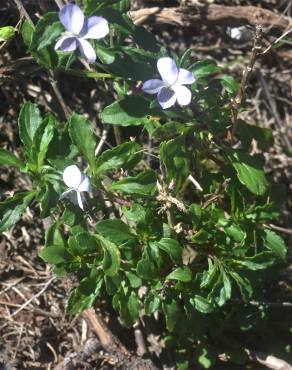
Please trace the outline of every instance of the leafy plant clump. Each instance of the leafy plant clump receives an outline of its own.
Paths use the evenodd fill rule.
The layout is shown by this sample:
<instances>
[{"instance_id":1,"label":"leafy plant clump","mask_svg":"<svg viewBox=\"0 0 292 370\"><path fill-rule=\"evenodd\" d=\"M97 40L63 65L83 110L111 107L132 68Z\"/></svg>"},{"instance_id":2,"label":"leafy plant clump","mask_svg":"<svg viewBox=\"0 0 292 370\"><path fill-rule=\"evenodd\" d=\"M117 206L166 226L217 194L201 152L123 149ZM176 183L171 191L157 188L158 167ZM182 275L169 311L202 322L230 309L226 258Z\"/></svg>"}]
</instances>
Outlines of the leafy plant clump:
<instances>
[{"instance_id":1,"label":"leafy plant clump","mask_svg":"<svg viewBox=\"0 0 292 370\"><path fill-rule=\"evenodd\" d=\"M265 309L246 305L250 300L262 298L267 269L286 260L286 249L283 238L268 227L269 222L278 218L280 205L279 188L268 179L264 171L264 158L262 154L251 154L251 146L254 141L263 152L272 144L271 131L238 120L235 135L237 145L233 146L227 138L231 125L231 102L239 88L238 82L223 73L213 60L193 61L189 49L180 57L167 51L146 29L135 25L126 14L129 8L128 1L101 1L86 0L83 7L85 24L90 17L103 19L103 24L109 25L107 36L79 40L85 33L78 28L78 36L67 36L76 47L62 43L64 20L56 13L45 14L35 26L25 20L22 30L23 38L30 54L47 69L73 75L77 78L94 78L105 85L112 103L104 107L99 116L100 122L107 127L136 126L137 136L100 153L100 143L89 120L74 112L63 125L51 113L41 114L37 106L30 102L25 103L20 110L18 125L23 149L21 159L4 149L0 149L0 164L16 168L31 177L33 186L31 192L20 192L0 203L0 232L9 229L18 222L26 208L33 203L39 205L41 218L50 217L52 222L45 235L45 245L40 254L42 259L53 266L56 274L62 276L75 274L79 282L68 299L67 313L74 315L93 305L101 297L115 309L123 325L130 327L143 315L153 316L157 311L165 321L165 342L176 354L179 369L186 369L197 363L207 368L214 364L219 353L226 353L235 362L243 363L245 359L244 347L240 344L265 316ZM90 69L80 63L80 56L89 56ZM236 328L238 344L227 339ZM83 40L90 45L84 50ZM66 24L77 20L73 16ZM146 145L151 139L152 147Z\"/></svg>"}]
</instances>

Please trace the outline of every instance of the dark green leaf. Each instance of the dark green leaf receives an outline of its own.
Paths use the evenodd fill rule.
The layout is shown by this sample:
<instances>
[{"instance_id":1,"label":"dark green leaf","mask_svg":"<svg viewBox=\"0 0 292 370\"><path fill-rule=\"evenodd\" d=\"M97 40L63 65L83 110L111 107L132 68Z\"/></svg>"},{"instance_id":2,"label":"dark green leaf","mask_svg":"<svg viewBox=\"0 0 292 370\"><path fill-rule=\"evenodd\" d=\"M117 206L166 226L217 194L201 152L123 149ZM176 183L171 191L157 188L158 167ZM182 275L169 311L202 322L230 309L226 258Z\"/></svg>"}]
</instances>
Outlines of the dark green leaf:
<instances>
[{"instance_id":1,"label":"dark green leaf","mask_svg":"<svg viewBox=\"0 0 292 370\"><path fill-rule=\"evenodd\" d=\"M191 299L191 304L200 312L205 313L209 313L213 311L214 309L213 305L205 298L201 296L197 295L195 295L195 297Z\"/></svg>"},{"instance_id":2,"label":"dark green leaf","mask_svg":"<svg viewBox=\"0 0 292 370\"><path fill-rule=\"evenodd\" d=\"M257 157L246 154L238 151L233 153L231 157L232 164L236 171L239 181L249 189L253 193L257 195L262 195L266 192L268 187L268 183L263 170L263 166Z\"/></svg>"},{"instance_id":3,"label":"dark green leaf","mask_svg":"<svg viewBox=\"0 0 292 370\"><path fill-rule=\"evenodd\" d=\"M68 252L66 248L61 246L50 246L43 248L39 254L39 255L44 261L50 264L59 264L69 262L72 260L72 255Z\"/></svg>"},{"instance_id":4,"label":"dark green leaf","mask_svg":"<svg viewBox=\"0 0 292 370\"><path fill-rule=\"evenodd\" d=\"M182 260L182 248L180 244L179 244L177 240L169 238L162 238L159 242L155 242L158 247L166 252L172 260L173 262L179 264Z\"/></svg>"},{"instance_id":5,"label":"dark green leaf","mask_svg":"<svg viewBox=\"0 0 292 370\"><path fill-rule=\"evenodd\" d=\"M95 168L96 161L95 156L96 140L92 130L90 122L80 115L73 113L69 121L69 132L73 142L77 147L80 153L86 158L92 169L96 169Z\"/></svg>"},{"instance_id":6,"label":"dark green leaf","mask_svg":"<svg viewBox=\"0 0 292 370\"><path fill-rule=\"evenodd\" d=\"M9 198L4 201L0 202L0 234L4 231L9 229L17 223L21 217L22 214L29 205L35 196L35 192L30 193L26 192L24 193L16 193L13 197Z\"/></svg>"},{"instance_id":7,"label":"dark green leaf","mask_svg":"<svg viewBox=\"0 0 292 370\"><path fill-rule=\"evenodd\" d=\"M215 61L211 60L204 60L195 63L188 68L191 72L192 71L196 78L202 78L215 73L219 70L217 66Z\"/></svg>"},{"instance_id":8,"label":"dark green leaf","mask_svg":"<svg viewBox=\"0 0 292 370\"><path fill-rule=\"evenodd\" d=\"M31 151L33 160L36 164L39 171L43 164L50 144L54 136L56 124L57 124L55 118L49 114L45 118L37 129L34 136Z\"/></svg>"},{"instance_id":9,"label":"dark green leaf","mask_svg":"<svg viewBox=\"0 0 292 370\"><path fill-rule=\"evenodd\" d=\"M142 97L138 96L129 96L122 100L117 101L106 107L100 115L102 122L108 124L114 124L124 126L129 126L144 125L148 123L149 119L148 115L150 114L149 103L147 100Z\"/></svg>"},{"instance_id":10,"label":"dark green leaf","mask_svg":"<svg viewBox=\"0 0 292 370\"><path fill-rule=\"evenodd\" d=\"M100 234L105 238L118 245L119 245L130 239L134 237L129 228L125 223L118 219L106 219L108 220L103 220L98 222L96 225L96 231Z\"/></svg>"},{"instance_id":11,"label":"dark green leaf","mask_svg":"<svg viewBox=\"0 0 292 370\"><path fill-rule=\"evenodd\" d=\"M1 149L0 147L0 165L2 166L6 165L8 166L15 167L21 170L24 170L25 166L23 162L19 159L12 153L4 149Z\"/></svg>"},{"instance_id":12,"label":"dark green leaf","mask_svg":"<svg viewBox=\"0 0 292 370\"><path fill-rule=\"evenodd\" d=\"M130 141L117 146L115 148L107 150L98 157L96 167L97 165L96 173L99 174L103 172L120 168L126 169L133 168L142 158L143 154L141 150L141 146L138 143Z\"/></svg>"},{"instance_id":13,"label":"dark green leaf","mask_svg":"<svg viewBox=\"0 0 292 370\"><path fill-rule=\"evenodd\" d=\"M36 105L35 105L30 102L26 102L22 107L18 118L19 132L20 138L23 143L26 154L30 157L31 155L31 151L34 137L38 128L41 125L42 121L39 110Z\"/></svg>"},{"instance_id":14,"label":"dark green leaf","mask_svg":"<svg viewBox=\"0 0 292 370\"><path fill-rule=\"evenodd\" d=\"M34 29L33 25L27 20L24 20L21 31L24 42L28 48L30 48L32 40L32 37Z\"/></svg>"},{"instance_id":15,"label":"dark green leaf","mask_svg":"<svg viewBox=\"0 0 292 370\"><path fill-rule=\"evenodd\" d=\"M220 80L221 84L226 90L228 92L231 94L235 95L238 92L240 84L231 76L225 75L221 76L220 75Z\"/></svg>"},{"instance_id":16,"label":"dark green leaf","mask_svg":"<svg viewBox=\"0 0 292 370\"><path fill-rule=\"evenodd\" d=\"M154 171L149 170L140 173L134 177L127 177L119 181L112 184L109 190L115 190L130 194L134 194L145 195L153 194L156 188L156 175Z\"/></svg>"},{"instance_id":17,"label":"dark green leaf","mask_svg":"<svg viewBox=\"0 0 292 370\"><path fill-rule=\"evenodd\" d=\"M169 279L176 280L184 282L188 282L192 280L192 274L190 269L189 268L189 267L180 267L176 269L169 274L167 275L166 279Z\"/></svg>"},{"instance_id":18,"label":"dark green leaf","mask_svg":"<svg viewBox=\"0 0 292 370\"><path fill-rule=\"evenodd\" d=\"M104 251L104 255L103 264L104 273L108 276L114 276L119 271L120 267L120 253L116 245L113 243L104 238L103 236L99 235L95 235L95 236L100 243Z\"/></svg>"},{"instance_id":19,"label":"dark green leaf","mask_svg":"<svg viewBox=\"0 0 292 370\"><path fill-rule=\"evenodd\" d=\"M274 231L270 230L265 230L265 238L264 242L266 247L270 250L280 259L284 261L285 261L287 252L287 249L284 240L277 234Z\"/></svg>"},{"instance_id":20,"label":"dark green leaf","mask_svg":"<svg viewBox=\"0 0 292 370\"><path fill-rule=\"evenodd\" d=\"M176 192L180 190L184 182L190 173L188 155L186 148L185 136L182 135L178 137L167 142L163 142L160 147L160 152L161 158L165 166L167 173L167 181L170 182L175 179L175 190Z\"/></svg>"}]
</instances>

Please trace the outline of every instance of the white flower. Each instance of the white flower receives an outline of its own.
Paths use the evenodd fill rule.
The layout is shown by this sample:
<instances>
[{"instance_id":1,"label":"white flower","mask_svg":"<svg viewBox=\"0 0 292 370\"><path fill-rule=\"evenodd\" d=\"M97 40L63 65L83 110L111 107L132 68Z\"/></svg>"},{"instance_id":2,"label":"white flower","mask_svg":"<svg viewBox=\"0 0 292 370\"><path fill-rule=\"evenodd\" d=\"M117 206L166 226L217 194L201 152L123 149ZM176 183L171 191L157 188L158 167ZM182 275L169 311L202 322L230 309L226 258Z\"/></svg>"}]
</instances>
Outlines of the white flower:
<instances>
[{"instance_id":1,"label":"white flower","mask_svg":"<svg viewBox=\"0 0 292 370\"><path fill-rule=\"evenodd\" d=\"M188 105L191 101L191 92L188 88L182 85L195 83L195 78L191 72L187 70L182 68L178 68L175 62L172 58L167 57L163 57L158 60L157 64L157 68L162 79L152 79L145 81L142 87L143 91L149 94L157 94L157 98L159 103L163 109L169 108L174 105L177 101L179 105L183 106Z\"/></svg>"},{"instance_id":2,"label":"white flower","mask_svg":"<svg viewBox=\"0 0 292 370\"><path fill-rule=\"evenodd\" d=\"M63 193L62 192L61 198L68 197L73 204L78 204L81 209L84 210L83 202L82 201L81 192L91 192L91 187L89 179L86 175L82 173L76 165L71 165L66 167L63 173L63 180L69 189Z\"/></svg>"}]
</instances>

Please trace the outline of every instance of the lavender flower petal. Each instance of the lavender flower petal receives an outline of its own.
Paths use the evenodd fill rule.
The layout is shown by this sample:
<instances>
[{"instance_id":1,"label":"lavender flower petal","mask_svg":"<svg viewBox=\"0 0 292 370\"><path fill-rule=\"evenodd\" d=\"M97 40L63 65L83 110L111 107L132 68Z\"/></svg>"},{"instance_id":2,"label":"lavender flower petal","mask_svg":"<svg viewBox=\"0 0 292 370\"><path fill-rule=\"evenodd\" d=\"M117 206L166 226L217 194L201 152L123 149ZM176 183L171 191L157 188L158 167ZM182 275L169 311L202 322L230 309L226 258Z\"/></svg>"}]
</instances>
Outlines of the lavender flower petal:
<instances>
[{"instance_id":1,"label":"lavender flower petal","mask_svg":"<svg viewBox=\"0 0 292 370\"><path fill-rule=\"evenodd\" d=\"M180 85L189 84L193 84L195 82L195 78L191 72L185 69L181 68L180 67L177 79L176 84Z\"/></svg>"},{"instance_id":2,"label":"lavender flower petal","mask_svg":"<svg viewBox=\"0 0 292 370\"><path fill-rule=\"evenodd\" d=\"M147 93L150 94L155 94L159 92L165 85L165 84L162 80L156 79L152 79L145 81L142 87L142 90Z\"/></svg>"},{"instance_id":3,"label":"lavender flower petal","mask_svg":"<svg viewBox=\"0 0 292 370\"><path fill-rule=\"evenodd\" d=\"M79 49L83 57L89 61L90 62L94 62L96 59L96 54L93 48L90 43L86 40L82 39L78 39L78 43Z\"/></svg>"},{"instance_id":4,"label":"lavender flower petal","mask_svg":"<svg viewBox=\"0 0 292 370\"><path fill-rule=\"evenodd\" d=\"M100 39L105 37L109 32L109 26L107 20L101 17L95 16L93 16L85 20L83 29L80 34L80 36L84 39Z\"/></svg>"},{"instance_id":5,"label":"lavender flower petal","mask_svg":"<svg viewBox=\"0 0 292 370\"><path fill-rule=\"evenodd\" d=\"M157 68L160 74L163 81L170 85L174 84L177 79L178 75L178 69L175 62L172 58L166 57L162 58L160 58L157 63Z\"/></svg>"},{"instance_id":6,"label":"lavender flower petal","mask_svg":"<svg viewBox=\"0 0 292 370\"><path fill-rule=\"evenodd\" d=\"M86 175L83 174L82 176L82 180L78 188L78 191L86 192L90 192L91 190L91 185L89 179Z\"/></svg>"},{"instance_id":7,"label":"lavender flower petal","mask_svg":"<svg viewBox=\"0 0 292 370\"><path fill-rule=\"evenodd\" d=\"M159 104L160 104L163 109L169 108L170 107L174 105L176 101L176 95L174 91L169 88L163 87L159 92L157 96Z\"/></svg>"},{"instance_id":8,"label":"lavender flower petal","mask_svg":"<svg viewBox=\"0 0 292 370\"><path fill-rule=\"evenodd\" d=\"M63 36L65 37L61 37L57 42L55 46L55 50L59 49L59 48L63 50L68 52L73 51L77 48L77 42L75 37L69 36Z\"/></svg>"},{"instance_id":9,"label":"lavender flower petal","mask_svg":"<svg viewBox=\"0 0 292 370\"><path fill-rule=\"evenodd\" d=\"M66 30L76 35L76 36L79 34L83 27L84 23L84 15L82 11L77 5L69 4L67 5L66 5L60 10L59 14L59 18Z\"/></svg>"},{"instance_id":10,"label":"lavender flower petal","mask_svg":"<svg viewBox=\"0 0 292 370\"><path fill-rule=\"evenodd\" d=\"M179 105L184 106L190 104L192 96L191 92L187 87L183 86L179 86L175 87L175 85L173 88L175 92L176 98L179 104Z\"/></svg>"}]
</instances>

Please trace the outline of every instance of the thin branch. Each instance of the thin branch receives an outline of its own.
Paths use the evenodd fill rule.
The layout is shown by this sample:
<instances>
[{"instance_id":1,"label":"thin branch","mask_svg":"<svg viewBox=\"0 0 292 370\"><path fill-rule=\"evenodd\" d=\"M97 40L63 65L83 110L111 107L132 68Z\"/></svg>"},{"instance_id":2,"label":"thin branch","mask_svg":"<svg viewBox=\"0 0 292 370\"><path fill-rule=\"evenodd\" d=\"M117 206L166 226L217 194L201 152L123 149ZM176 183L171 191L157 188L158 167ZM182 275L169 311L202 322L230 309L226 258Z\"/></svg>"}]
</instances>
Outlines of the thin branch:
<instances>
[{"instance_id":1,"label":"thin branch","mask_svg":"<svg viewBox=\"0 0 292 370\"><path fill-rule=\"evenodd\" d=\"M40 292L39 292L33 296L22 305L16 311L12 313L11 317L15 316L26 307L36 298L37 298L42 295L49 286L53 281L56 277L55 276L48 280L47 282L43 288L42 288Z\"/></svg>"},{"instance_id":2,"label":"thin branch","mask_svg":"<svg viewBox=\"0 0 292 370\"><path fill-rule=\"evenodd\" d=\"M231 104L231 113L232 129L228 131L228 137L227 135L228 140L231 144L233 143L234 135L236 129L238 113L240 107L245 94L246 86L250 78L257 57L261 49L262 45L262 36L263 38L262 26L256 25L256 30L252 52L248 64L244 69L241 81L239 90L236 96Z\"/></svg>"},{"instance_id":3,"label":"thin branch","mask_svg":"<svg viewBox=\"0 0 292 370\"><path fill-rule=\"evenodd\" d=\"M277 370L292 370L292 366L290 364L283 360L275 356L265 353L256 351L248 350L250 349L245 349L245 351L250 359L250 360L255 361L265 366L270 369Z\"/></svg>"}]
</instances>

